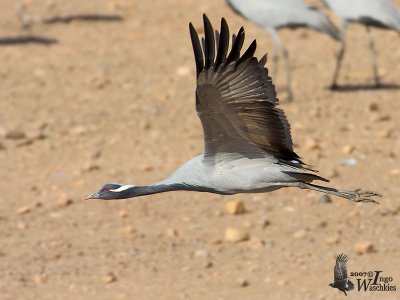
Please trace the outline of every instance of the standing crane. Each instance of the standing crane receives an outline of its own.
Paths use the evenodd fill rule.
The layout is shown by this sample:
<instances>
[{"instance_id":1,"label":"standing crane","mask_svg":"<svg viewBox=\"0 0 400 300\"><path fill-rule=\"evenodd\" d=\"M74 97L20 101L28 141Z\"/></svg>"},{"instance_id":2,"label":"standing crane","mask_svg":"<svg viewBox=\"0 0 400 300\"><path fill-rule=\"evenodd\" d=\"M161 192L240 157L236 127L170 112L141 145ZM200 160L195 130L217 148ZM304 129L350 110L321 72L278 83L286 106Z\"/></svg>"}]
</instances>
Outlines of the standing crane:
<instances>
[{"instance_id":1,"label":"standing crane","mask_svg":"<svg viewBox=\"0 0 400 300\"><path fill-rule=\"evenodd\" d=\"M304 27L313 29L327 34L332 38L336 40L340 40L340 35L338 30L324 14L315 8L309 6L302 0L237 0L227 0L227 2L232 9L265 30L270 34L275 46L273 54L273 60L274 64L273 71L275 76L277 71L279 50L281 50L283 58L286 75L287 93L288 93L287 100L291 101L293 97L291 86L291 76L289 62L289 55L287 50L282 43L277 30L284 28L294 28Z\"/></svg>"},{"instance_id":2,"label":"standing crane","mask_svg":"<svg viewBox=\"0 0 400 300\"><path fill-rule=\"evenodd\" d=\"M266 54L259 61L254 55L256 48L255 39L241 56L240 52L245 38L243 26L236 35L229 53L229 29L225 19L221 19L221 28L219 33L215 34L209 19L203 15L205 38L202 46L191 22L189 26L195 59L197 74L196 108L203 127L205 149L204 153L189 160L174 173L167 178L151 185L141 186L118 184L106 184L97 192L90 195L85 199L102 199L107 200L122 199L176 190L207 192L225 195L268 192L284 187L295 187L312 190L334 195L357 202L377 202L374 198L378 193L362 190L346 191L329 187L313 184L313 180L329 181L317 175L303 163L293 149L289 123L283 111L277 107L278 101L272 79L268 75L268 69L264 67L266 60Z\"/></svg>"},{"instance_id":3,"label":"standing crane","mask_svg":"<svg viewBox=\"0 0 400 300\"><path fill-rule=\"evenodd\" d=\"M384 29L391 29L397 31L400 35L400 13L392 3L388 0L322 0L327 6L331 8L340 19L340 27L342 34L341 47L337 57L336 67L333 77L331 88L334 89L338 87L337 82L346 47L345 40L345 33L348 23L359 23L364 25L368 34L369 48L371 53L373 70L374 82L377 87L380 85L375 47L370 28L373 27Z\"/></svg>"}]
</instances>

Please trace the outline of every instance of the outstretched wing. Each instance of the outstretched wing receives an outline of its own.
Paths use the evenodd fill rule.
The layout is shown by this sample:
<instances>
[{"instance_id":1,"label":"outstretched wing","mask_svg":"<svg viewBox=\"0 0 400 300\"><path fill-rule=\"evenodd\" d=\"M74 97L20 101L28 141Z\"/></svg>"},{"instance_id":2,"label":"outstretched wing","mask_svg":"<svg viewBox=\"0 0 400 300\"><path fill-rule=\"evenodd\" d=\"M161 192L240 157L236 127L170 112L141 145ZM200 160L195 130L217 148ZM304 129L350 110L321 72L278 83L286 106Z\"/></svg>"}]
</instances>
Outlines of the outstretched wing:
<instances>
[{"instance_id":1,"label":"outstretched wing","mask_svg":"<svg viewBox=\"0 0 400 300\"><path fill-rule=\"evenodd\" d=\"M240 29L234 40L230 53L228 55L229 41L229 30L225 19L221 19L221 30L217 37L217 52L214 31L211 24L207 17L203 15L204 22L205 38L202 49L198 36L192 24L189 25L191 38L193 46L197 72L196 108L203 126L205 145L205 156L212 156L219 152L238 153L245 155L256 152L268 153L279 159L287 161L295 160L300 162L298 156L293 150L289 124L283 111L276 107L278 101L272 80L268 75L268 70L264 66L266 62L266 55L260 61L254 55L256 48L256 40L253 41L243 55L239 55L245 36L243 27Z\"/></svg>"},{"instance_id":2,"label":"outstretched wing","mask_svg":"<svg viewBox=\"0 0 400 300\"><path fill-rule=\"evenodd\" d=\"M334 281L335 283L342 282L346 283L347 281L347 264L346 266L348 259L347 255L341 254L337 257L336 262L334 269Z\"/></svg>"}]
</instances>

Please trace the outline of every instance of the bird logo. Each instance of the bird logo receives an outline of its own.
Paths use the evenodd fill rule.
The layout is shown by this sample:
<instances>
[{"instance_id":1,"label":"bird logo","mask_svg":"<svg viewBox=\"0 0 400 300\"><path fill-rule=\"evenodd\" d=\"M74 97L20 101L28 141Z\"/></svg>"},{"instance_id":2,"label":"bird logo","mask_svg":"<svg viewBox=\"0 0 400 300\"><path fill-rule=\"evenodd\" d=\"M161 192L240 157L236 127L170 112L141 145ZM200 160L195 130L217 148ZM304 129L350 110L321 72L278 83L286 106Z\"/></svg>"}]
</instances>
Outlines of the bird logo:
<instances>
[{"instance_id":1,"label":"bird logo","mask_svg":"<svg viewBox=\"0 0 400 300\"><path fill-rule=\"evenodd\" d=\"M330 283L329 285L334 288L336 288L341 291L347 296L347 295L346 291L350 291L354 289L354 284L348 279L347 272L347 265L348 257L342 253L337 257L335 266L334 267L334 283Z\"/></svg>"}]
</instances>

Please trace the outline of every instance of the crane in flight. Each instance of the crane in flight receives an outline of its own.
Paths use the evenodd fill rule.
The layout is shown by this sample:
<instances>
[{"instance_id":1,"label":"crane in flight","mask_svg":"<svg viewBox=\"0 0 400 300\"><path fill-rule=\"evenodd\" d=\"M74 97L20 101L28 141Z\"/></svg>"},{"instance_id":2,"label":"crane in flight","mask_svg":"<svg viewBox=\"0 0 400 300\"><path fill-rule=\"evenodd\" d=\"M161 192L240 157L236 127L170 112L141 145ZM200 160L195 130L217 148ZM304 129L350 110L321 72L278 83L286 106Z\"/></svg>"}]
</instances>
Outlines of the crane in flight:
<instances>
[{"instance_id":1,"label":"crane in flight","mask_svg":"<svg viewBox=\"0 0 400 300\"><path fill-rule=\"evenodd\" d=\"M283 59L286 76L287 94L288 92L287 100L291 101L293 97L293 93L291 87L291 74L288 51L279 37L278 30L284 28L310 28L328 35L333 39L339 41L340 39L340 33L333 23L320 11L315 8L308 5L302 0L236 0L227 0L228 5L236 12L265 30L269 33L275 46L272 57L274 65L273 68L273 78L277 74L279 53L281 50Z\"/></svg>"},{"instance_id":2,"label":"crane in flight","mask_svg":"<svg viewBox=\"0 0 400 300\"><path fill-rule=\"evenodd\" d=\"M167 178L151 185L143 186L120 184L106 184L97 192L90 195L85 199L102 199L107 200L122 199L176 190L207 192L226 195L241 193L253 193L268 192L285 187L295 187L317 191L345 198L355 202L377 202L374 196L381 196L377 193L363 190L347 191L311 183L316 180L329 181L314 172L303 163L293 149L289 123L283 111L277 107L278 101L273 83L266 67L266 54L259 60L254 55L256 48L255 39L241 56L240 52L246 37L242 26L233 40L230 52L228 51L230 38L229 29L225 19L221 19L221 28L219 33L215 34L209 19L203 15L205 36L202 45L192 24L189 25L197 72L196 109L203 127L205 151L184 164L175 172Z\"/></svg>"},{"instance_id":3,"label":"crane in flight","mask_svg":"<svg viewBox=\"0 0 400 300\"><path fill-rule=\"evenodd\" d=\"M338 88L337 82L345 51L346 50L345 35L346 30L349 23L359 23L365 26L368 36L368 44L371 54L374 80L375 86L380 87L380 82L378 72L378 66L375 47L370 27L374 27L384 29L391 29L396 31L400 34L400 11L392 4L390 0L322 0L327 6L333 10L336 15L340 18L340 28L342 33L341 46L337 58L336 65L331 86L332 90Z\"/></svg>"}]
</instances>

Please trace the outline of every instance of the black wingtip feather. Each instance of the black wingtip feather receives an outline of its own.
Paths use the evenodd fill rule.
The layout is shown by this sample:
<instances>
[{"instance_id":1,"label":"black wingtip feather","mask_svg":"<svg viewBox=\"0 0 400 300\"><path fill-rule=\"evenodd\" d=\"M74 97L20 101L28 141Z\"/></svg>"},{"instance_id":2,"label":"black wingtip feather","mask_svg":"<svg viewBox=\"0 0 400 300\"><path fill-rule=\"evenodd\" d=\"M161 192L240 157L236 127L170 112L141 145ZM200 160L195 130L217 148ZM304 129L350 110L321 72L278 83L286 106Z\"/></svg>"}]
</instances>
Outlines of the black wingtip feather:
<instances>
[{"instance_id":1,"label":"black wingtip feather","mask_svg":"<svg viewBox=\"0 0 400 300\"><path fill-rule=\"evenodd\" d=\"M234 40L231 51L226 60L225 64L227 65L237 60L240 56L240 51L243 45L245 36L244 29L245 28L241 27L235 39Z\"/></svg>"},{"instance_id":2,"label":"black wingtip feather","mask_svg":"<svg viewBox=\"0 0 400 300\"><path fill-rule=\"evenodd\" d=\"M215 68L219 67L225 59L228 51L229 45L229 28L225 19L223 17L221 20L221 24L220 33L218 39L218 46L217 57L215 63Z\"/></svg>"},{"instance_id":3,"label":"black wingtip feather","mask_svg":"<svg viewBox=\"0 0 400 300\"><path fill-rule=\"evenodd\" d=\"M238 65L243 62L253 57L256 50L257 46L256 40L253 40L253 41L245 52L236 63L236 65Z\"/></svg>"},{"instance_id":4,"label":"black wingtip feather","mask_svg":"<svg viewBox=\"0 0 400 300\"><path fill-rule=\"evenodd\" d=\"M204 67L204 63L203 54L198 36L196 31L192 23L189 23L189 29L193 48L196 66L196 72L198 76L199 74L199 73L203 71Z\"/></svg>"},{"instance_id":5,"label":"black wingtip feather","mask_svg":"<svg viewBox=\"0 0 400 300\"><path fill-rule=\"evenodd\" d=\"M204 26L205 32L205 45L204 49L205 59L205 68L207 69L213 66L214 64L215 50L215 46L214 31L211 23L208 18L204 13L203 15Z\"/></svg>"}]
</instances>

